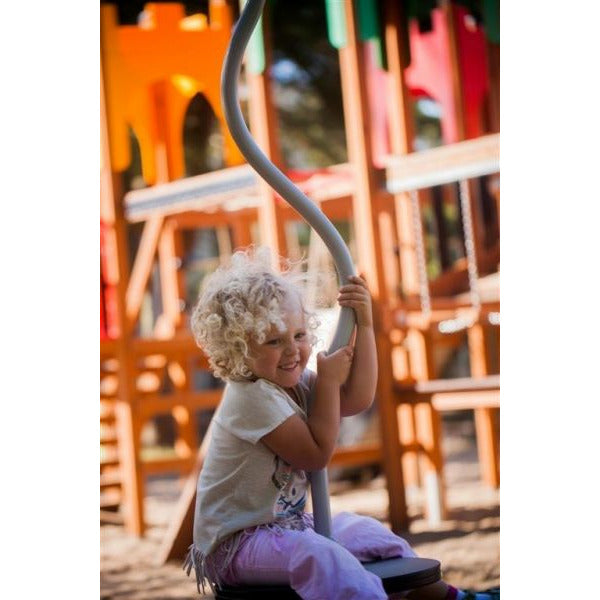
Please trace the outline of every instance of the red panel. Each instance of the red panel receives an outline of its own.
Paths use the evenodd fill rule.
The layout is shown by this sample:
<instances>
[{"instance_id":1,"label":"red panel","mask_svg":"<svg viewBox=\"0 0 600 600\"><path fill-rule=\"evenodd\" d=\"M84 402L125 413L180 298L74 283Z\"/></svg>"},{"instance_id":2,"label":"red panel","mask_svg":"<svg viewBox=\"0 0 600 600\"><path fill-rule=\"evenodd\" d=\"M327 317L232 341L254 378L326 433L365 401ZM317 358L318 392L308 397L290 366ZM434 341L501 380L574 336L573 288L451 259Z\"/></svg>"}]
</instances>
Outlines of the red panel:
<instances>
[{"instance_id":1,"label":"red panel","mask_svg":"<svg viewBox=\"0 0 600 600\"><path fill-rule=\"evenodd\" d=\"M449 35L446 17L441 9L433 9L432 14L432 30L424 33L419 32L417 19L411 19L409 23L409 34L411 58L411 64L405 70L406 83L412 94L418 97L424 95L432 98L440 104L442 112L441 124L443 141L447 144L459 141L459 135L455 115L456 115L455 102L452 87L452 77L449 50Z\"/></svg>"},{"instance_id":2,"label":"red panel","mask_svg":"<svg viewBox=\"0 0 600 600\"><path fill-rule=\"evenodd\" d=\"M485 35L482 29L477 27L463 6L455 6L455 17L459 63L462 75L466 139L477 137L485 133L481 125L481 117L482 105L489 88L489 78Z\"/></svg>"},{"instance_id":3,"label":"red panel","mask_svg":"<svg viewBox=\"0 0 600 600\"><path fill-rule=\"evenodd\" d=\"M456 106L453 91L450 51L450 38L446 19L441 9L433 9L432 14L432 30L424 33L419 32L417 20L413 19L409 22L409 35L411 55L411 64L405 71L407 85L412 94L417 97L425 95L434 99L441 105L442 114L441 123L443 141L447 144L460 141L459 129L456 120ZM465 133L467 138L476 137L483 133L480 125L481 107L489 85L486 52L485 36L482 29L476 26L464 8L460 6L453 6L458 55L458 62L462 77L465 123Z\"/></svg>"}]
</instances>

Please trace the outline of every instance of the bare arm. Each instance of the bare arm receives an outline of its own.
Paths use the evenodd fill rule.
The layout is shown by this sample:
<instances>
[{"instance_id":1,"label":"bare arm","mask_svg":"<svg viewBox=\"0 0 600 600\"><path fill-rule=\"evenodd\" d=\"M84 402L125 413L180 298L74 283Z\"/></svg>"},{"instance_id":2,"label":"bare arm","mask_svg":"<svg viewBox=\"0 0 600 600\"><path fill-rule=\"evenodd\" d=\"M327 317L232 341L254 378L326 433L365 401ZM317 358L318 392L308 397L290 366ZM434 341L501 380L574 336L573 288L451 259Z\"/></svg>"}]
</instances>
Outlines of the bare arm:
<instances>
[{"instance_id":1,"label":"bare arm","mask_svg":"<svg viewBox=\"0 0 600 600\"><path fill-rule=\"evenodd\" d=\"M362 278L354 276L349 278L351 283L340 288L340 295L338 300L341 306L349 306L355 310L357 324L354 348L354 357L348 380L342 386L340 403L342 416L350 416L367 409L372 404L376 389L378 372L377 357L373 325L371 298L365 282Z\"/></svg>"},{"instance_id":2,"label":"bare arm","mask_svg":"<svg viewBox=\"0 0 600 600\"><path fill-rule=\"evenodd\" d=\"M340 386L348 376L352 357L352 349L346 346L328 356L321 352L317 357L317 378L315 384L315 396L307 422L295 414L261 439L266 446L294 468L311 471L320 469L326 466L333 452L339 431L340 419Z\"/></svg>"}]
</instances>

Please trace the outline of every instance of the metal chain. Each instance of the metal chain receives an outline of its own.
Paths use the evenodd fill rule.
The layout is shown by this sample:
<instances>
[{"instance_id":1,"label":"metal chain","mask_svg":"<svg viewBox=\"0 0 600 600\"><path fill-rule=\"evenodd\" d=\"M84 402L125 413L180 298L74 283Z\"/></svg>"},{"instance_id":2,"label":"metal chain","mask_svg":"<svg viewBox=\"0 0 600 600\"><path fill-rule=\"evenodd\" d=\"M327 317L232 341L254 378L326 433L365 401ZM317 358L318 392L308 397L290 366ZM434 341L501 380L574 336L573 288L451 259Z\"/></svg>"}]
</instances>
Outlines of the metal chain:
<instances>
[{"instance_id":1,"label":"metal chain","mask_svg":"<svg viewBox=\"0 0 600 600\"><path fill-rule=\"evenodd\" d=\"M475 249L470 197L470 193L468 181L463 179L459 183L459 191L466 255L467 259L468 277L472 305L479 310L481 303L478 287L478 279L479 279Z\"/></svg>"},{"instance_id":2,"label":"metal chain","mask_svg":"<svg viewBox=\"0 0 600 600\"><path fill-rule=\"evenodd\" d=\"M417 258L417 262L419 285L419 290L421 309L425 317L429 317L431 313L431 302L426 264L426 257L424 243L424 234L419 201L417 190L411 190L409 193L412 207L413 225Z\"/></svg>"}]
</instances>

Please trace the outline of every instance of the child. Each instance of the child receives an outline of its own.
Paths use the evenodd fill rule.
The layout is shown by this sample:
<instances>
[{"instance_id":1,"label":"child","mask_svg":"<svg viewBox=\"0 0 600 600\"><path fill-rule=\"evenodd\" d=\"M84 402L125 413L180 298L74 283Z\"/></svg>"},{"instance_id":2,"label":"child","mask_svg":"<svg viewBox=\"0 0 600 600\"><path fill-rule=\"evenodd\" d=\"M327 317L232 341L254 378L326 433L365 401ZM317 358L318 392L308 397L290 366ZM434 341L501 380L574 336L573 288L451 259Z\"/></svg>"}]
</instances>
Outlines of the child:
<instances>
[{"instance_id":1,"label":"child","mask_svg":"<svg viewBox=\"0 0 600 600\"><path fill-rule=\"evenodd\" d=\"M211 586L257 584L289 584L304 600L373 600L387 598L380 579L363 568L360 562L398 556L416 556L409 544L372 518L343 513L332 518L333 541L315 533L312 516L304 511L308 485L307 472L324 468L331 457L338 434L341 416L353 415L371 406L378 376L370 294L363 279L354 277L339 289L339 305L354 308L357 323L353 343L330 354L318 353L316 374L306 367L315 339L316 318L304 308L299 293L287 273L282 275L269 268L269 257L259 250L254 256L249 252L235 252L228 268L221 268L208 277L192 316L192 328L196 341L207 355L215 375L227 382L222 400L212 420L210 445L198 483L194 528L194 541L185 563L188 575L194 566L199 588L206 578ZM407 597L424 599L467 598L464 593L441 582L411 592ZM307 417L307 401L313 388L315 396ZM493 596L477 595L478 600Z\"/></svg>"}]
</instances>

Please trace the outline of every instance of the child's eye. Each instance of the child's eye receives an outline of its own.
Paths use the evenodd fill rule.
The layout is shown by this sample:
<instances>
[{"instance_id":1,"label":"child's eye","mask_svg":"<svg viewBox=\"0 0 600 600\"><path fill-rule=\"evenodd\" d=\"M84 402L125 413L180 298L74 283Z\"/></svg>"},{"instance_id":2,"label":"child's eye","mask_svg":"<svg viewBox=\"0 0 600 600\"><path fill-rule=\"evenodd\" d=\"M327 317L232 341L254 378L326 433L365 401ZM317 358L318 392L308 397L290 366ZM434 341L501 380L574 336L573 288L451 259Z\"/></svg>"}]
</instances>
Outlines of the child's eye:
<instances>
[{"instance_id":1,"label":"child's eye","mask_svg":"<svg viewBox=\"0 0 600 600\"><path fill-rule=\"evenodd\" d=\"M306 338L306 333L304 332L300 332L295 335L295 339L298 340L302 340Z\"/></svg>"},{"instance_id":2,"label":"child's eye","mask_svg":"<svg viewBox=\"0 0 600 600\"><path fill-rule=\"evenodd\" d=\"M266 345L277 345L279 342L279 338L274 338L265 342Z\"/></svg>"}]
</instances>

